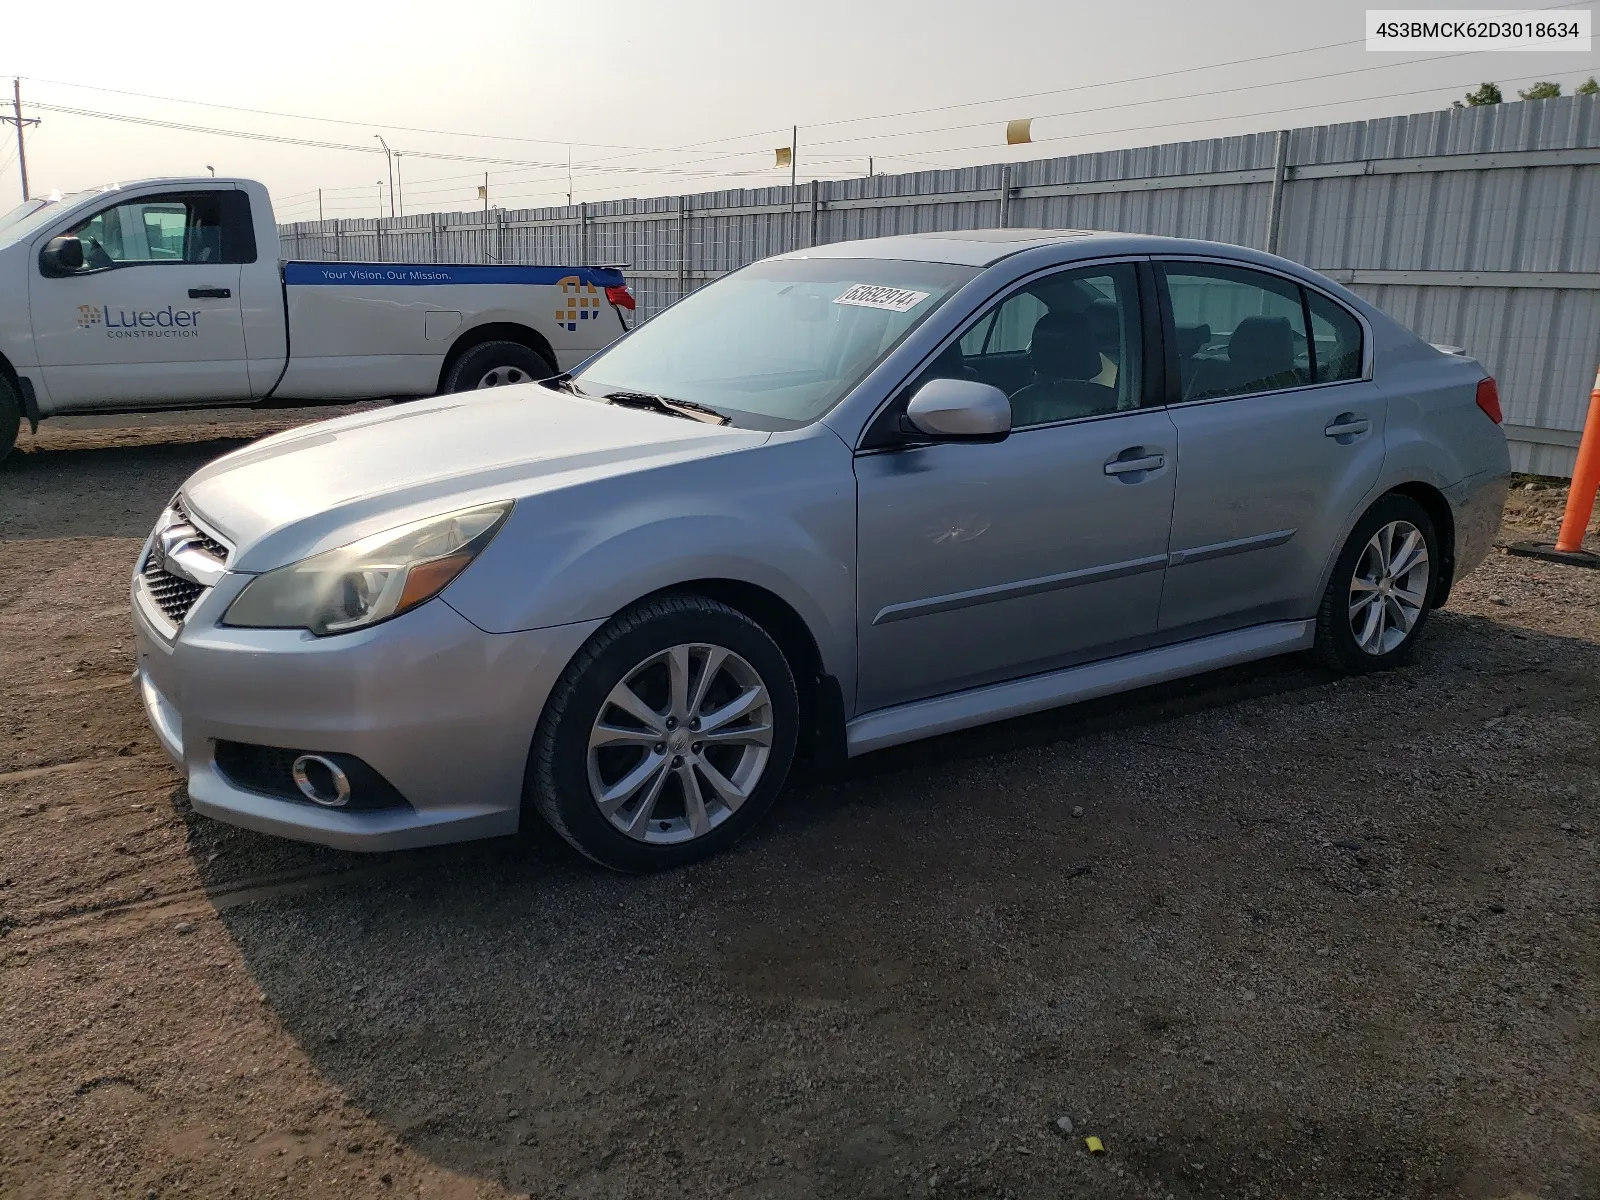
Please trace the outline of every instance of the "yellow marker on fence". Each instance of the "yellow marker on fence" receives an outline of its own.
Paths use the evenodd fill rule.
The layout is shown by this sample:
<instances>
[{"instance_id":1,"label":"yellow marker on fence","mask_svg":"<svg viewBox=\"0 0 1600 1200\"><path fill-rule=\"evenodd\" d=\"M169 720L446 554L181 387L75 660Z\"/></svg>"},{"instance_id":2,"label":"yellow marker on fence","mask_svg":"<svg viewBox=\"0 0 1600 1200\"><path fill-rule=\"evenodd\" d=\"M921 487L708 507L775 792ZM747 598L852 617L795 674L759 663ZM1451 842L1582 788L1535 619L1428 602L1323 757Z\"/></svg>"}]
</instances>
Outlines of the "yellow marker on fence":
<instances>
[{"instance_id":1,"label":"yellow marker on fence","mask_svg":"<svg viewBox=\"0 0 1600 1200\"><path fill-rule=\"evenodd\" d=\"M1100 1138L1096 1136L1087 1136L1085 1140L1086 1147L1091 1154L1101 1154L1105 1153L1105 1148Z\"/></svg>"}]
</instances>

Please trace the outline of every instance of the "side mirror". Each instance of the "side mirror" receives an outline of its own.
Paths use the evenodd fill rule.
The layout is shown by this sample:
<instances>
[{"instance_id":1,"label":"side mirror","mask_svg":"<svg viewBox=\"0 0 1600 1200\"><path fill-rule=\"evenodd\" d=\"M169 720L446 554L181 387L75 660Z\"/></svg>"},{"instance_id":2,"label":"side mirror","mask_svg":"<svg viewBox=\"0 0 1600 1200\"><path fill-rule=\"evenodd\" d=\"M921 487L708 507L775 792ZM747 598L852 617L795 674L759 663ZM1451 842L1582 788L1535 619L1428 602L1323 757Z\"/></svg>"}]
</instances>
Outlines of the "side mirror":
<instances>
[{"instance_id":1,"label":"side mirror","mask_svg":"<svg viewBox=\"0 0 1600 1200\"><path fill-rule=\"evenodd\" d=\"M71 274L81 270L85 261L82 243L78 237L64 235L51 239L40 254L40 266L46 274L58 276Z\"/></svg>"},{"instance_id":2,"label":"side mirror","mask_svg":"<svg viewBox=\"0 0 1600 1200\"><path fill-rule=\"evenodd\" d=\"M966 379L936 378L923 385L908 403L905 415L907 423L917 432L939 440L992 442L1003 440L1010 433L1012 414L1010 401L1004 392L993 386Z\"/></svg>"}]
</instances>

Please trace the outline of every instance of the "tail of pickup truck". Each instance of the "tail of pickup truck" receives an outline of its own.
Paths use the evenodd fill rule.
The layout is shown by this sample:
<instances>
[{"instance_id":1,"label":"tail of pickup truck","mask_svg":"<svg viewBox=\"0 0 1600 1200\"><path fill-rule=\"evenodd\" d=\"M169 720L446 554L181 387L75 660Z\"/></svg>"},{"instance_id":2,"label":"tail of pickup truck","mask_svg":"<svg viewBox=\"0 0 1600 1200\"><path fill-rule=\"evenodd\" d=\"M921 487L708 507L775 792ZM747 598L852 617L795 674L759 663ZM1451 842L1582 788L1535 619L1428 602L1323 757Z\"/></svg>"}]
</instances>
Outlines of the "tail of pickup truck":
<instances>
[{"instance_id":1,"label":"tail of pickup truck","mask_svg":"<svg viewBox=\"0 0 1600 1200\"><path fill-rule=\"evenodd\" d=\"M265 186L245 179L177 178L116 185L37 202L0 220L0 455L11 447L18 421L71 413L147 411L284 401L303 403L420 396L538 379L571 368L626 332L623 312L633 305L620 269L583 266L486 266L280 261L276 222Z\"/></svg>"}]
</instances>

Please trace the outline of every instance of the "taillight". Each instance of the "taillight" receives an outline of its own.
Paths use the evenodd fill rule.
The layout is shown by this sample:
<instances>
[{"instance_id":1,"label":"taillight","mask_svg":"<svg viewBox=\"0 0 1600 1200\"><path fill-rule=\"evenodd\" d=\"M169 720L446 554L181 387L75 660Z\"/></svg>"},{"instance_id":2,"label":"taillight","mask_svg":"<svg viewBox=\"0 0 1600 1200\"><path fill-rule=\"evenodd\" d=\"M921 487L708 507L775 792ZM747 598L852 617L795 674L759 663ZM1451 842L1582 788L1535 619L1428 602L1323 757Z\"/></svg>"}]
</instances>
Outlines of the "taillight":
<instances>
[{"instance_id":1,"label":"taillight","mask_svg":"<svg viewBox=\"0 0 1600 1200\"><path fill-rule=\"evenodd\" d=\"M608 299L614 306L632 311L636 308L636 301L626 286L609 286L604 289Z\"/></svg>"},{"instance_id":2,"label":"taillight","mask_svg":"<svg viewBox=\"0 0 1600 1200\"><path fill-rule=\"evenodd\" d=\"M1476 405L1497 424L1502 423L1503 416L1496 382L1491 376L1478 382L1476 393Z\"/></svg>"}]
</instances>

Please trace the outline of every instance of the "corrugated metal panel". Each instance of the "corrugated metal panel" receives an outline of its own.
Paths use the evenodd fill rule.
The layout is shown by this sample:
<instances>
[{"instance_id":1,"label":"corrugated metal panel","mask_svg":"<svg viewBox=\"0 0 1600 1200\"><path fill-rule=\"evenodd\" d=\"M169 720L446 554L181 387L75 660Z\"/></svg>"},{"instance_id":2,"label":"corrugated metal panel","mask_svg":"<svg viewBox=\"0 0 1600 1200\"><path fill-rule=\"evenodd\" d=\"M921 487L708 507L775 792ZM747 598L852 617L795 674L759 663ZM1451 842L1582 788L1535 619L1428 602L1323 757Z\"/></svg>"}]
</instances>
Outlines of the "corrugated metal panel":
<instances>
[{"instance_id":1,"label":"corrugated metal panel","mask_svg":"<svg viewBox=\"0 0 1600 1200\"><path fill-rule=\"evenodd\" d=\"M1463 346L1498 376L1508 423L1535 431L1579 431L1600 350L1600 291L1577 276L1600 270L1600 97L1569 97L1288 130L1288 175L1282 190L1279 253L1325 271L1537 273L1542 285L1513 287L1438 276L1355 286L1355 290L1431 341ZM809 184L624 200L526 210L421 214L397 219L308 222L282 227L286 255L300 259L627 264L643 318L655 314L696 286L756 259L817 242L996 226L1002 219L1001 190L1008 178L1007 225L1107 229L1267 246L1277 135L1276 131L1016 163ZM1518 469L1570 473L1572 447L1519 440L1513 447ZM1073 185L1094 185L1078 195L1036 194ZM1514 161L1459 157L1516 154Z\"/></svg>"}]
</instances>

